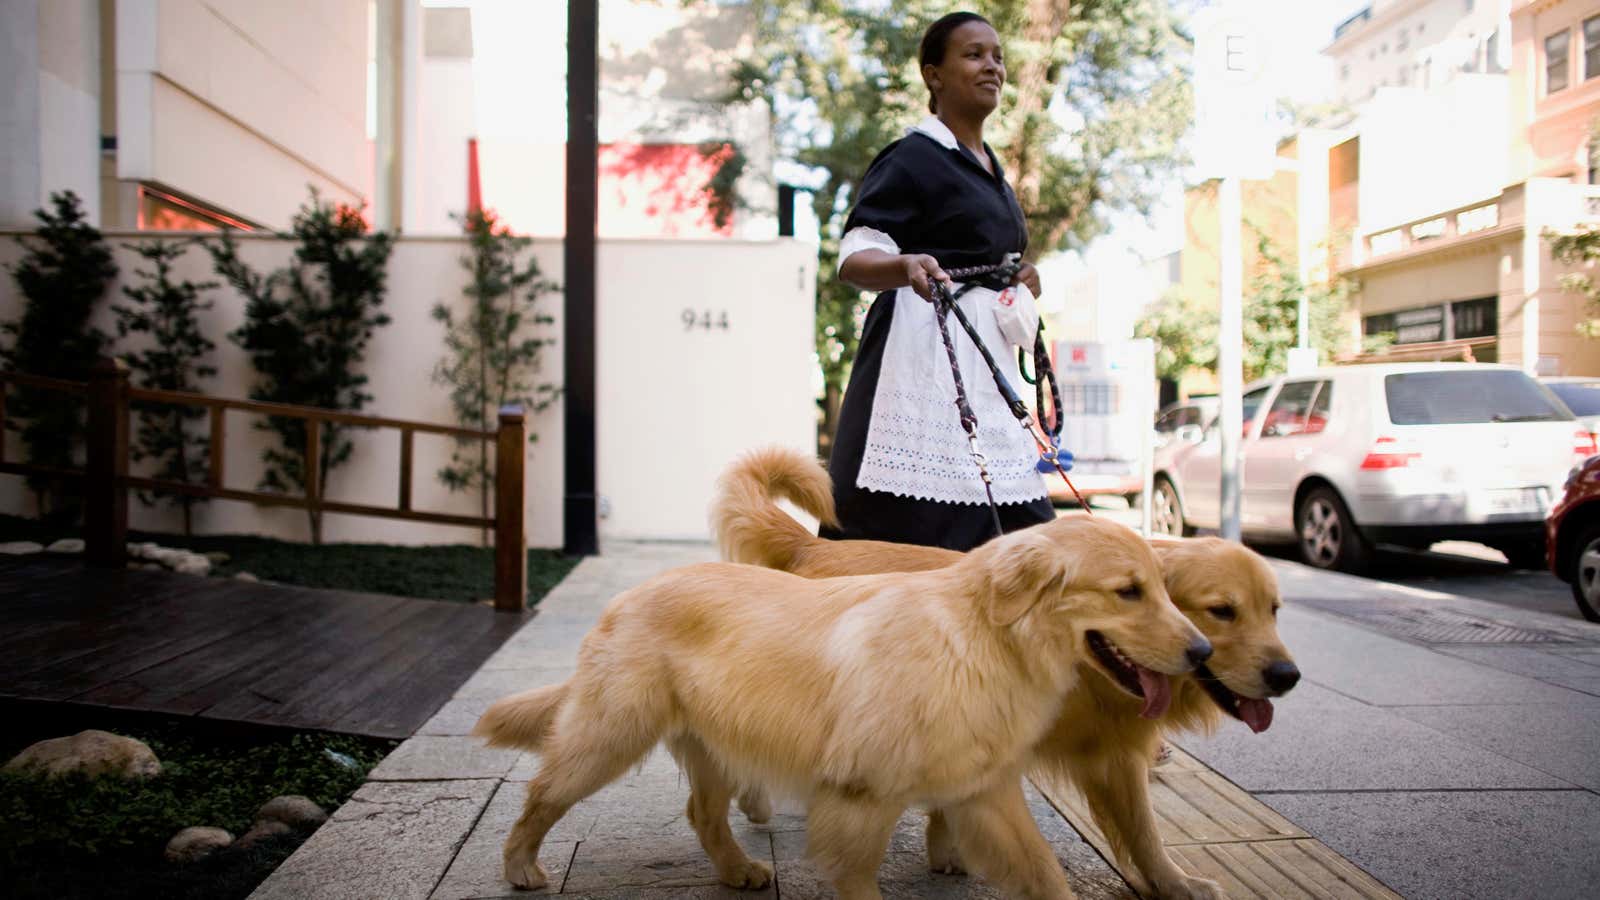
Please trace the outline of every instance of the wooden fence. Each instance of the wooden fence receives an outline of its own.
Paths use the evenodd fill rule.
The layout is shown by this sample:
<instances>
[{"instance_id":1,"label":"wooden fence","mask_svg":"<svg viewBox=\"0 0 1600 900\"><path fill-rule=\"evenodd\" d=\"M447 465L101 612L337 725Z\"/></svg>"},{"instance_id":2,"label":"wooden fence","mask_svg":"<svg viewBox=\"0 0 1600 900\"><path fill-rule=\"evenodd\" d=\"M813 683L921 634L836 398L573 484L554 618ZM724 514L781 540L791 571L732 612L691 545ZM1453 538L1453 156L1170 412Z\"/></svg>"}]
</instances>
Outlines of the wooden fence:
<instances>
[{"instance_id":1,"label":"wooden fence","mask_svg":"<svg viewBox=\"0 0 1600 900\"><path fill-rule=\"evenodd\" d=\"M327 512L493 529L495 540L495 608L520 612L526 605L525 454L527 439L524 410L514 405L500 408L498 430L490 431L346 413L326 409L131 387L127 366L115 359L102 359L87 383L0 371L0 423L5 419L6 391L11 385L84 397L88 407L86 467L80 470L7 460L4 428L0 428L0 473L83 479L86 556L91 565L125 566L129 489L142 489ZM495 442L495 504L492 518L416 510L412 504L413 440L418 433ZM226 411L232 410L306 421L305 492L300 496L226 487L225 483ZM204 407L209 413L209 469L203 485L128 475L130 407L133 401ZM400 465L396 507L375 506L328 500L321 495L318 473L323 424L398 430L400 443Z\"/></svg>"}]
</instances>

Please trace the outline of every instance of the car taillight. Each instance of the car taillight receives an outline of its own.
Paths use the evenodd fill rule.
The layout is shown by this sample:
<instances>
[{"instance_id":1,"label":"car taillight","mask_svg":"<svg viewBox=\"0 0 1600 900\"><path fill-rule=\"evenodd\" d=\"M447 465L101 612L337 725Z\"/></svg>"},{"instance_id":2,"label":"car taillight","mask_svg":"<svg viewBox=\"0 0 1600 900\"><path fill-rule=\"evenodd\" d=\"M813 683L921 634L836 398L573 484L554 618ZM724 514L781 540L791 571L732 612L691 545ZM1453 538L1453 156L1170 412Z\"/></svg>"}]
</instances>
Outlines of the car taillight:
<instances>
[{"instance_id":1,"label":"car taillight","mask_svg":"<svg viewBox=\"0 0 1600 900\"><path fill-rule=\"evenodd\" d=\"M1360 464L1362 470L1379 470L1406 467L1413 461L1421 457L1421 453L1404 449L1399 440L1388 436L1380 436L1374 442L1373 447Z\"/></svg>"},{"instance_id":2,"label":"car taillight","mask_svg":"<svg viewBox=\"0 0 1600 900\"><path fill-rule=\"evenodd\" d=\"M1600 452L1597 446L1595 435L1587 430L1580 429L1574 432L1574 444L1573 449L1574 453L1580 460L1589 458Z\"/></svg>"}]
</instances>

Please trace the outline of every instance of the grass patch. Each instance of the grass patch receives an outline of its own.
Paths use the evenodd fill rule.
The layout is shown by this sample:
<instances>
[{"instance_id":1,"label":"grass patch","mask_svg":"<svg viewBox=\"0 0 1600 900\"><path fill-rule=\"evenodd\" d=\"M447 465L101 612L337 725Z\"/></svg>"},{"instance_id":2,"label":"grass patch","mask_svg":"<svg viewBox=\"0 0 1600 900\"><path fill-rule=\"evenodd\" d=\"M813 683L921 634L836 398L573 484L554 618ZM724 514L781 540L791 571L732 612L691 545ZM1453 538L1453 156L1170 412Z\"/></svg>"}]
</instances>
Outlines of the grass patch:
<instances>
[{"instance_id":1,"label":"grass patch","mask_svg":"<svg viewBox=\"0 0 1600 900\"><path fill-rule=\"evenodd\" d=\"M169 838L184 827L199 825L222 827L239 837L250 828L256 810L269 799L284 794L304 794L331 813L346 801L373 767L399 742L351 736L215 725L194 720L54 708L42 715L7 716L25 727L5 737L5 759L32 741L95 727L144 740L163 763L162 775L143 781L70 777L56 780L0 774L0 870L5 872L5 895L12 898L83 897L244 898L309 835L291 834L264 841L246 850L224 850L187 866L167 863L161 855ZM353 769L330 758L328 750L342 754L355 762Z\"/></svg>"},{"instance_id":2,"label":"grass patch","mask_svg":"<svg viewBox=\"0 0 1600 900\"><path fill-rule=\"evenodd\" d=\"M252 536L214 535L187 537L182 535L130 532L130 542L148 542L205 553L221 552L229 555L226 562L214 565L213 574L224 576L246 571L263 580L306 587L371 592L418 598L472 603L493 597L494 548L465 545L406 546L381 544L326 544L319 546ZM553 550L528 550L528 606L533 606L564 577L578 562ZM13 516L0 516L0 541L33 541L47 545L60 538L81 536L76 528L47 526L35 520Z\"/></svg>"}]
</instances>

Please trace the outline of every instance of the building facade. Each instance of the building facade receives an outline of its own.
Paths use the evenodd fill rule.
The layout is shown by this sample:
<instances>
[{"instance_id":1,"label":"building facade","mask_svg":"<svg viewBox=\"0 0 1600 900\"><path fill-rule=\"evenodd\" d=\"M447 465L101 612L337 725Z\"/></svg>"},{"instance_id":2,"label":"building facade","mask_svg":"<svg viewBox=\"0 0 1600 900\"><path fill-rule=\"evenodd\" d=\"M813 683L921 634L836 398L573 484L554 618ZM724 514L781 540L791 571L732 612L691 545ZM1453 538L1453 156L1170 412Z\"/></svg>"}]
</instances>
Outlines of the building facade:
<instances>
[{"instance_id":1,"label":"building facade","mask_svg":"<svg viewBox=\"0 0 1600 900\"><path fill-rule=\"evenodd\" d=\"M1335 97L1342 105L1356 109L1387 87L1412 87L1429 88L1447 83L1461 74L1503 74L1509 66L1508 39L1508 10L1511 0L1376 0L1337 26L1332 42L1324 52L1335 64Z\"/></svg>"},{"instance_id":2,"label":"building facade","mask_svg":"<svg viewBox=\"0 0 1600 900\"><path fill-rule=\"evenodd\" d=\"M1503 83L1505 119L1472 113L1497 90L1482 85L1464 94L1468 80L1456 83L1442 100L1435 91L1416 99L1434 113L1400 110L1390 118L1362 116L1354 152L1357 208L1351 218L1358 223L1335 271L1349 280L1360 334L1369 344L1361 359L1466 359L1513 364L1540 375L1600 374L1600 343L1581 337L1576 328L1587 315L1582 297L1562 290L1561 279L1570 269L1551 257L1549 235L1600 224L1600 190L1592 186L1591 131L1600 110L1600 3L1577 0L1523 0L1510 9L1511 65ZM1498 170L1500 185L1487 180Z\"/></svg>"}]
</instances>

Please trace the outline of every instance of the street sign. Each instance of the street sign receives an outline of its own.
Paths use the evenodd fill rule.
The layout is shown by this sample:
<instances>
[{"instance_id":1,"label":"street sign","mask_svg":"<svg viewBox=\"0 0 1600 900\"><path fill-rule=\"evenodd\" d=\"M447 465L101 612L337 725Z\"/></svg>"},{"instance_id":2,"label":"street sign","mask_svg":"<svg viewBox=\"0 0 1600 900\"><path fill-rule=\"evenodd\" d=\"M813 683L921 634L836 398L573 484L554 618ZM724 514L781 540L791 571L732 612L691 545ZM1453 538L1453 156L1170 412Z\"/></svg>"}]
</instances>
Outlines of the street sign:
<instances>
[{"instance_id":1,"label":"street sign","mask_svg":"<svg viewBox=\"0 0 1600 900\"><path fill-rule=\"evenodd\" d=\"M1264 74L1268 48L1262 32L1245 17L1225 7L1204 9L1195 15L1195 53L1194 62L1195 126L1191 146L1194 164L1202 178L1236 177L1255 180L1270 178L1275 168L1278 127L1275 118L1275 96Z\"/></svg>"}]
</instances>

